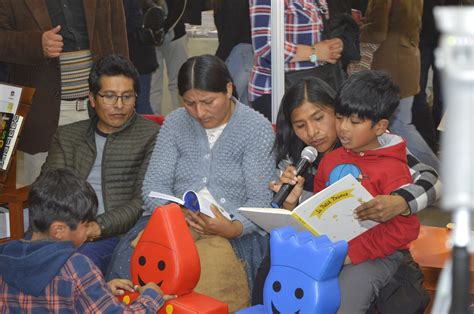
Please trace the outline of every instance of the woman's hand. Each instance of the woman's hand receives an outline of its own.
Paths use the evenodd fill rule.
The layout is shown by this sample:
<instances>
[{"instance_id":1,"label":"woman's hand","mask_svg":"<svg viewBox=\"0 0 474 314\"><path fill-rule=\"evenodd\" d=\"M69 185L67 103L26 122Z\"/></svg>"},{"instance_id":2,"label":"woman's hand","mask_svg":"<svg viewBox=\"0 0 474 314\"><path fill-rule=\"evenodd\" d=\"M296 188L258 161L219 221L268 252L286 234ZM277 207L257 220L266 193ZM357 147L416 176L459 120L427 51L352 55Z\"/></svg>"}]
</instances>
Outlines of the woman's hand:
<instances>
[{"instance_id":1,"label":"woman's hand","mask_svg":"<svg viewBox=\"0 0 474 314\"><path fill-rule=\"evenodd\" d=\"M398 195L379 195L371 200L357 207L354 212L358 220L372 220L378 222L385 222L408 210L408 205L404 198Z\"/></svg>"},{"instance_id":2,"label":"woman's hand","mask_svg":"<svg viewBox=\"0 0 474 314\"><path fill-rule=\"evenodd\" d=\"M187 210L185 214L188 223L197 233L205 235L219 235L228 239L236 238L242 234L243 230L243 225L237 220L231 221L224 217L218 209L213 205L211 205L211 209L215 216L215 218L211 218L206 215Z\"/></svg>"},{"instance_id":3,"label":"woman's hand","mask_svg":"<svg viewBox=\"0 0 474 314\"><path fill-rule=\"evenodd\" d=\"M136 246L137 246L144 231L145 230L141 230L137 235L134 240L130 244L132 248L136 248Z\"/></svg>"},{"instance_id":4,"label":"woman's hand","mask_svg":"<svg viewBox=\"0 0 474 314\"><path fill-rule=\"evenodd\" d=\"M293 210L299 203L299 199L303 191L303 187L305 180L302 176L296 176L297 172L295 166L288 166L280 177L279 181L275 182L274 180L269 183L269 188L276 193L278 192L283 184L287 184L294 185L294 187L284 202L282 207L289 210Z\"/></svg>"},{"instance_id":5,"label":"woman's hand","mask_svg":"<svg viewBox=\"0 0 474 314\"><path fill-rule=\"evenodd\" d=\"M112 293L116 296L122 295L126 292L124 291L134 292L133 284L130 280L124 279L114 279L107 282L107 284Z\"/></svg>"}]
</instances>

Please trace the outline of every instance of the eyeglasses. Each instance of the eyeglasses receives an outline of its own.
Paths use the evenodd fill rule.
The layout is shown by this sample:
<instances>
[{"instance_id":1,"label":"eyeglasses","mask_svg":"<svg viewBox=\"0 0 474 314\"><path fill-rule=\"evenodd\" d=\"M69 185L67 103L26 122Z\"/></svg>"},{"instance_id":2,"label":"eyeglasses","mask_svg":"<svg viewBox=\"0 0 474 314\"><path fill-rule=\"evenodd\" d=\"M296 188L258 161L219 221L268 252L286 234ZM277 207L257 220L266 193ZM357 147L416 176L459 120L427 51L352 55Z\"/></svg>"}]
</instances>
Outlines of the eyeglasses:
<instances>
[{"instance_id":1,"label":"eyeglasses","mask_svg":"<svg viewBox=\"0 0 474 314\"><path fill-rule=\"evenodd\" d=\"M136 101L137 95L135 94L125 94L120 96L115 94L104 94L97 93L97 95L103 98L103 103L106 105L110 106L114 106L117 102L120 97L123 105L130 106L135 104L135 99Z\"/></svg>"}]
</instances>

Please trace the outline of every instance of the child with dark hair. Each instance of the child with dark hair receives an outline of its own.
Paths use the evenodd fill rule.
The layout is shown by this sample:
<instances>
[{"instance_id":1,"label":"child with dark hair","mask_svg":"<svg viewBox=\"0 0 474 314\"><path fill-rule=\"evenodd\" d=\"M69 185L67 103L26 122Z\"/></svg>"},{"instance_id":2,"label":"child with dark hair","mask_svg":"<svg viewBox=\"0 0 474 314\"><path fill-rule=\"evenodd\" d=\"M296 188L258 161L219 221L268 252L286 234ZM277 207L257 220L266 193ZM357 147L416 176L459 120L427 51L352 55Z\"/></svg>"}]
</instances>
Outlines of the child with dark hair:
<instances>
[{"instance_id":1,"label":"child with dark hair","mask_svg":"<svg viewBox=\"0 0 474 314\"><path fill-rule=\"evenodd\" d=\"M31 226L33 233L31 241L21 240L8 242L0 246L0 303L4 312L27 312L33 313L60 312L89 313L155 313L170 296L162 296L163 292L153 282L136 289L142 294L133 304L126 305L118 301L114 295L124 294L124 290L133 291L132 283L128 280L116 279L106 283L99 269L85 256L75 251L87 238L90 222L94 220L97 212L97 198L91 185L68 169L55 169L42 174L32 186L28 200Z\"/></svg>"},{"instance_id":2,"label":"child with dark hair","mask_svg":"<svg viewBox=\"0 0 474 314\"><path fill-rule=\"evenodd\" d=\"M344 83L335 100L336 132L342 147L327 153L321 161L315 179L314 191L318 192L332 183L330 178L334 177L342 178L345 173L340 173L342 164L345 169L351 168L351 173L357 173L362 185L373 195L389 194L412 181L407 162L405 141L400 137L386 132L389 124L389 118L398 106L399 98L399 89L384 72L366 71L355 74ZM403 256L402 250L406 250L409 243L417 238L419 230L419 222L417 217L407 212L378 225L349 241L348 254L339 278L341 289L341 304L338 313L365 313L378 295L379 291L389 282L397 270Z\"/></svg>"}]
</instances>

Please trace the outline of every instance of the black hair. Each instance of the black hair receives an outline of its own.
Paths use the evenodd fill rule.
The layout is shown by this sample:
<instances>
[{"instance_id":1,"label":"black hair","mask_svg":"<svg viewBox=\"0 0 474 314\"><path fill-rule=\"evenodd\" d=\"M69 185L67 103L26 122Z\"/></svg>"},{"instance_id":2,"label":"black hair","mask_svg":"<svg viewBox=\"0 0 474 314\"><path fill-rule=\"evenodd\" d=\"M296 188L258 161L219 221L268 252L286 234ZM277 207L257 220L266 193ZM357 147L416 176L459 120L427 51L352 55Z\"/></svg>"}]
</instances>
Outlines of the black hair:
<instances>
[{"instance_id":1,"label":"black hair","mask_svg":"<svg viewBox=\"0 0 474 314\"><path fill-rule=\"evenodd\" d=\"M101 87L100 82L100 78L103 76L118 76L122 75L133 80L133 84L135 93L139 95L140 89L139 78L139 74L137 70L133 64L130 60L120 55L110 54L112 55L107 55L97 60L92 66L88 81L89 85L89 89L92 94L95 95L100 91Z\"/></svg>"},{"instance_id":2,"label":"black hair","mask_svg":"<svg viewBox=\"0 0 474 314\"><path fill-rule=\"evenodd\" d=\"M277 156L277 163L289 156L291 157L293 161L299 160L301 152L306 145L302 140L298 138L293 129L291 118L292 112L306 101L316 105L333 108L334 106L335 91L325 82L318 78L310 78L298 81L288 89L283 97L278 113L276 126L277 130L274 148Z\"/></svg>"},{"instance_id":3,"label":"black hair","mask_svg":"<svg viewBox=\"0 0 474 314\"><path fill-rule=\"evenodd\" d=\"M55 221L61 221L68 225L72 230L76 229L79 223L84 222L94 221L97 213L98 202L97 197L92 187L86 180L79 177L71 170L59 168L50 170L40 175L32 185L28 196L29 218L31 229L35 232L47 233L51 225Z\"/></svg>"},{"instance_id":4,"label":"black hair","mask_svg":"<svg viewBox=\"0 0 474 314\"><path fill-rule=\"evenodd\" d=\"M212 55L202 55L189 58L180 68L178 76L178 84L179 94L182 96L188 91L192 89L198 89L204 91L220 93L227 93L227 84L232 82L233 90L233 96L238 98L238 96L230 74L228 68L222 60L216 56Z\"/></svg>"},{"instance_id":5,"label":"black hair","mask_svg":"<svg viewBox=\"0 0 474 314\"><path fill-rule=\"evenodd\" d=\"M367 120L371 120L373 125L382 119L389 119L398 106L400 98L399 95L399 88L392 80L389 75L381 71L362 71L354 74L344 82L340 90L336 95L335 108L335 113L347 117L356 114L360 119Z\"/></svg>"}]
</instances>

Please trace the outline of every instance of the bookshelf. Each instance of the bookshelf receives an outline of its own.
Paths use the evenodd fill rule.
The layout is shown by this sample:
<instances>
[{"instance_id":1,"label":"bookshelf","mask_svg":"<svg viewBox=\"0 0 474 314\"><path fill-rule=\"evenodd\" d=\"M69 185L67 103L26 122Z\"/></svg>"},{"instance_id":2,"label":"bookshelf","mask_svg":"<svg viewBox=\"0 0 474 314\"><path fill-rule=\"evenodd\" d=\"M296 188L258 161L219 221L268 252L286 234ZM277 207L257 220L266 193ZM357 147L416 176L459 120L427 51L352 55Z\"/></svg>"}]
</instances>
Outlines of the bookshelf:
<instances>
[{"instance_id":1,"label":"bookshelf","mask_svg":"<svg viewBox=\"0 0 474 314\"><path fill-rule=\"evenodd\" d=\"M29 190L29 186L17 188L16 183L16 151L19 138L21 138L21 132L25 123L23 123L20 130L20 134L16 142L13 147L14 151L13 156L5 171L0 169L0 204L7 204L9 210L10 220L10 238L6 238L0 239L0 242L4 242L10 239L18 239L22 238L24 234L23 219L23 210L27 205L26 203ZM32 103L33 96L35 91L33 88L23 87L19 106L16 114L24 117L25 119L28 114Z\"/></svg>"}]
</instances>

